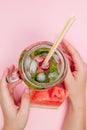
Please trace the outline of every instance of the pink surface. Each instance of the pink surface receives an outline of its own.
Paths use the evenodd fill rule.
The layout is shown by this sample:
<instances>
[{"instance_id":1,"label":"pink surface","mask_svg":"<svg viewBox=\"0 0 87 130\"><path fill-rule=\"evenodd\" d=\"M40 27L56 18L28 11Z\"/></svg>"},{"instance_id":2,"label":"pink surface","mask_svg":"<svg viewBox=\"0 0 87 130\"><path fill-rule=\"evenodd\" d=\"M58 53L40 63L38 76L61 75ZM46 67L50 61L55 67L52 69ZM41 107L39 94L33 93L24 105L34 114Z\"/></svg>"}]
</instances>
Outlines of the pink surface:
<instances>
[{"instance_id":1,"label":"pink surface","mask_svg":"<svg viewBox=\"0 0 87 130\"><path fill-rule=\"evenodd\" d=\"M80 53L84 60L87 61L87 1L85 0L60 0L62 1L56 0L27 0L14 0L16 1L8 0L0 0L0 69L0 77L2 73L6 66L10 66L11 64L15 64L17 67L17 62L20 54L22 50L30 44L38 41L45 40L54 42L57 38L68 17L69 16L73 13L76 17L76 21L71 28L67 34L66 37L77 49ZM30 113L30 117L27 125L25 129L28 130L61 130L62 123L66 112L67 103L65 101L58 110L47 109L31 108ZM3 120L2 114L0 110L0 129L2 128Z\"/></svg>"}]
</instances>

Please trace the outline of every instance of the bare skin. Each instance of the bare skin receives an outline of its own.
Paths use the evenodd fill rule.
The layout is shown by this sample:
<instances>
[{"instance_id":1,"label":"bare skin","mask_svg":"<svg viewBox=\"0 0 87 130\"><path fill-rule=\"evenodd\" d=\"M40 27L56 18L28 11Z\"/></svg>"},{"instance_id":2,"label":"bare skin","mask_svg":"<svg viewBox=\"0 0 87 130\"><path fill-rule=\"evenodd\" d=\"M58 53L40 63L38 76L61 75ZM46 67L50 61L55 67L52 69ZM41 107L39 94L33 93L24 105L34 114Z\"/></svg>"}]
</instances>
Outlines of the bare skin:
<instances>
[{"instance_id":1,"label":"bare skin","mask_svg":"<svg viewBox=\"0 0 87 130\"><path fill-rule=\"evenodd\" d=\"M68 72L66 77L64 81L64 84L69 93L68 102L68 107L65 119L63 125L62 130L86 130L86 91L87 73L87 66L84 62L75 48L73 48L73 46L65 40L64 39L60 45L60 47L65 53L68 57L69 60L66 61L69 62L68 67ZM13 88L17 86L21 81L16 82L11 84L9 84L6 82L6 78L8 74L13 72L15 68L13 66L8 69L6 69L2 76L1 80L0 81L0 102L4 118L4 123L3 130L24 130L25 127L27 123L29 111L29 89L25 89L25 90L22 96L21 103L20 105L15 105L14 99L13 96Z\"/></svg>"},{"instance_id":2,"label":"bare skin","mask_svg":"<svg viewBox=\"0 0 87 130\"><path fill-rule=\"evenodd\" d=\"M87 75L87 66L84 62L75 48L73 48L73 46L65 40L63 40L62 44L61 42L61 47L65 52L65 53L69 55L69 59L70 58L73 66L73 70L70 69L70 66L68 66L68 72L66 77L64 81L64 86L65 84L66 90L67 88L69 92L68 103L68 108L65 119L63 125L62 130L86 130L86 91Z\"/></svg>"},{"instance_id":3,"label":"bare skin","mask_svg":"<svg viewBox=\"0 0 87 130\"><path fill-rule=\"evenodd\" d=\"M0 102L4 118L4 125L3 130L23 130L25 127L28 119L29 111L29 89L25 89L24 93L23 93L20 106L16 106L13 98L13 94L12 91L14 87L18 85L21 81L18 81L14 83L10 84L9 85L6 81L6 78L8 74L8 73L12 73L13 69L14 71L14 66L13 66L9 69L7 68L4 72L2 76L2 78L0 82Z\"/></svg>"}]
</instances>

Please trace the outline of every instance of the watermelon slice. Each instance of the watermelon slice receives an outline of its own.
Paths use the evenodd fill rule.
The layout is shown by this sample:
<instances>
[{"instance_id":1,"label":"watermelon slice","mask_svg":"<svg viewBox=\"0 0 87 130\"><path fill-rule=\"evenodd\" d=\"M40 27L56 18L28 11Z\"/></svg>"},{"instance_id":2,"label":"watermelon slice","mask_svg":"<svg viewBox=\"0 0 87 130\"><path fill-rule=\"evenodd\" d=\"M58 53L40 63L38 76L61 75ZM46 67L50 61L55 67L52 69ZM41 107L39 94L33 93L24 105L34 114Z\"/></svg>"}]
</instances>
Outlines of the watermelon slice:
<instances>
[{"instance_id":1,"label":"watermelon slice","mask_svg":"<svg viewBox=\"0 0 87 130\"><path fill-rule=\"evenodd\" d=\"M54 87L49 89L43 90L37 91L39 90L32 90L31 95L30 102L31 100L31 105L35 106L39 105L40 106L44 106L52 108L50 107L54 108L52 107L57 108L61 105L68 95L68 92L65 88L61 87L58 86L58 85Z\"/></svg>"}]
</instances>

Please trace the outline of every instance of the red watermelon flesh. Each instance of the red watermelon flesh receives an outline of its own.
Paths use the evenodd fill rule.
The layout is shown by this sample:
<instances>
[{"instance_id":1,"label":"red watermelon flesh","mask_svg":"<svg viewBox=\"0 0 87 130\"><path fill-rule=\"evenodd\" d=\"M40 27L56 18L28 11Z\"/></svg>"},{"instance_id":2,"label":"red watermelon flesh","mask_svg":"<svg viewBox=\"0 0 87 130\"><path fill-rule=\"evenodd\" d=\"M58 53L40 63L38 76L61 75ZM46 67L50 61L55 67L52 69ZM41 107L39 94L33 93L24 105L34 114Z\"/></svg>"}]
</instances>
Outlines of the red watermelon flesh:
<instances>
[{"instance_id":1,"label":"red watermelon flesh","mask_svg":"<svg viewBox=\"0 0 87 130\"><path fill-rule=\"evenodd\" d=\"M61 105L68 95L68 92L65 88L56 86L55 87L48 89L39 91L37 90L33 90L31 94L31 104L37 105L48 106L54 106L55 107L56 106L57 107Z\"/></svg>"}]
</instances>

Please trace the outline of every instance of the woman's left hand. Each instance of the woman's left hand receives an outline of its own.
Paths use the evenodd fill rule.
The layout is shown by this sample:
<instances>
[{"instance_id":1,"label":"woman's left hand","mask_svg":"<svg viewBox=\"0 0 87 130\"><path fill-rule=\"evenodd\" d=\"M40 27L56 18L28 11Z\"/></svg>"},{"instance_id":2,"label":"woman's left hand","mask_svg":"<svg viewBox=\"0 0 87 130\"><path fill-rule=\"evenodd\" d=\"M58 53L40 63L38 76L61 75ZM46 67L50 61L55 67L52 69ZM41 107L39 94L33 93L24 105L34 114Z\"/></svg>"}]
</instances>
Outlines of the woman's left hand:
<instances>
[{"instance_id":1,"label":"woman's left hand","mask_svg":"<svg viewBox=\"0 0 87 130\"><path fill-rule=\"evenodd\" d=\"M3 130L23 130L25 127L28 119L29 111L29 105L30 107L29 98L29 90L28 88L24 90L21 100L20 106L18 106L16 105L14 100L12 90L13 92L13 88L17 86L21 81L18 81L14 83L10 84L6 82L6 78L8 75L10 71L11 73L14 67L13 66L9 69L7 68L4 72L1 79L0 84L0 102L4 118L4 125Z\"/></svg>"}]
</instances>

